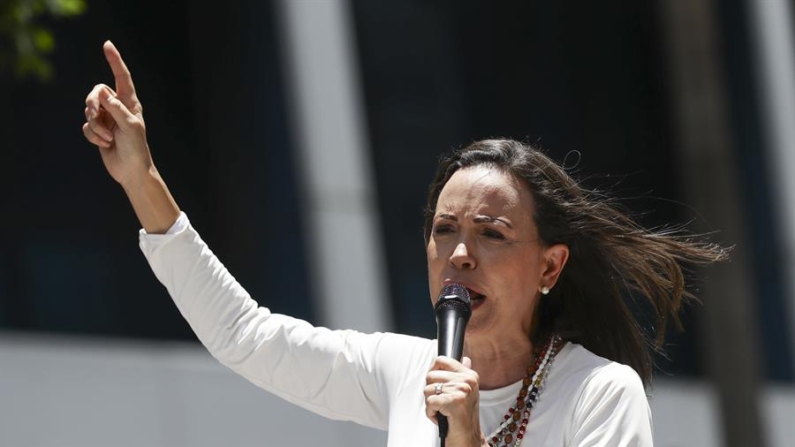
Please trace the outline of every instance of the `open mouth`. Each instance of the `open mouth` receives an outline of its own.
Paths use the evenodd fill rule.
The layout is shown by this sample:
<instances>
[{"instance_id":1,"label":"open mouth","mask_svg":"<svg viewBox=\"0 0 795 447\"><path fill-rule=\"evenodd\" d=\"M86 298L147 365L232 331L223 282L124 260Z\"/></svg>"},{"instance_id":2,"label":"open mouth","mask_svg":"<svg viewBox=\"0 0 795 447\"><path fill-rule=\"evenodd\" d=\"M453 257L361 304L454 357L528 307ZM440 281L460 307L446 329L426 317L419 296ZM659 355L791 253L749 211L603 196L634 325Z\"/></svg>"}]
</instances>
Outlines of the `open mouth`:
<instances>
[{"instance_id":1,"label":"open mouth","mask_svg":"<svg viewBox=\"0 0 795 447\"><path fill-rule=\"evenodd\" d=\"M471 303L470 302L472 309L479 307L483 302L486 298L486 296L471 289L467 288L468 292L469 291Z\"/></svg>"}]
</instances>

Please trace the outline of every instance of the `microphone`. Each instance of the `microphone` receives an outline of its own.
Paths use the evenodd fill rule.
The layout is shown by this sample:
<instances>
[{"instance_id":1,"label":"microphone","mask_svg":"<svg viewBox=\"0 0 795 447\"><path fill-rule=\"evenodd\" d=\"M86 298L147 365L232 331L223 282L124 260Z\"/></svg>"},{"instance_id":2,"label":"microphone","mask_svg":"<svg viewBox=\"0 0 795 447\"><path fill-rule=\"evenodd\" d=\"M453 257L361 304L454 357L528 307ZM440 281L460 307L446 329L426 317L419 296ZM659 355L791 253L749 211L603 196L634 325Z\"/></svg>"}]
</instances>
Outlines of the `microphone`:
<instances>
[{"instance_id":1,"label":"microphone","mask_svg":"<svg viewBox=\"0 0 795 447\"><path fill-rule=\"evenodd\" d=\"M443 355L461 361L463 355L464 335L467 324L471 314L469 291L463 286L459 284L449 284L443 288L434 307L437 325L438 355ZM443 415L437 412L437 418L439 425L439 434L443 445L449 428L447 418Z\"/></svg>"}]
</instances>

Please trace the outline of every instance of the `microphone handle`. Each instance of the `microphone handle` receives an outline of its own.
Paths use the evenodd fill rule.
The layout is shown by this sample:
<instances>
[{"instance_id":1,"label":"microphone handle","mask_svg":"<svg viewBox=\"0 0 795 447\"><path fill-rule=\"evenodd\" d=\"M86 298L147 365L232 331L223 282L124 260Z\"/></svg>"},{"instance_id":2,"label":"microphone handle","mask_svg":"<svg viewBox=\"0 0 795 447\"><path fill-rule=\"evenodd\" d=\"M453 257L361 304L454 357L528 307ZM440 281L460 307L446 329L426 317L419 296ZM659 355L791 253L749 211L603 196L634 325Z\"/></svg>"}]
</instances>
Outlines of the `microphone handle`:
<instances>
[{"instance_id":1,"label":"microphone handle","mask_svg":"<svg viewBox=\"0 0 795 447\"><path fill-rule=\"evenodd\" d=\"M462 361L463 353L464 334L466 329L467 319L465 313L456 308L451 309L445 309L440 312L438 323L438 354L450 357L458 361Z\"/></svg>"},{"instance_id":2,"label":"microphone handle","mask_svg":"<svg viewBox=\"0 0 795 447\"><path fill-rule=\"evenodd\" d=\"M463 354L463 349L464 333L468 319L464 312L458 309L452 308L450 309L443 309L438 316L438 354L453 358L458 361L461 361ZM437 417L439 429L439 435L442 440L442 446L449 430L449 425L446 417L440 413L437 413Z\"/></svg>"}]
</instances>

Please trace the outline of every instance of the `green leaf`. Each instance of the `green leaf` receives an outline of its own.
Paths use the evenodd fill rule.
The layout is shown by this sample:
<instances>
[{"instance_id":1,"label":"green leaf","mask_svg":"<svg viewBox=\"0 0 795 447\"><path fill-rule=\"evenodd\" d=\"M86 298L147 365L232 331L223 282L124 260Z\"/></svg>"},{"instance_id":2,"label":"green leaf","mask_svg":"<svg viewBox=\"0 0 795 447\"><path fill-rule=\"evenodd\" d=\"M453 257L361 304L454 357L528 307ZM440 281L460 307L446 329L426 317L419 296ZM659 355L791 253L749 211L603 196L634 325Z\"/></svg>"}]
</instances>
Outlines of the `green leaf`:
<instances>
[{"instance_id":1,"label":"green leaf","mask_svg":"<svg viewBox=\"0 0 795 447\"><path fill-rule=\"evenodd\" d=\"M53 15L62 16L74 16L82 14L86 9L87 5L85 0L48 0L48 8Z\"/></svg>"},{"instance_id":2,"label":"green leaf","mask_svg":"<svg viewBox=\"0 0 795 447\"><path fill-rule=\"evenodd\" d=\"M53 69L52 65L45 55L55 50L55 37L52 31L44 27L38 26L37 22L45 16L53 16L58 18L79 16L87 9L87 0L0 0L0 44L6 41L11 45L0 45L0 70L13 68L19 78L31 75L36 77L41 81L47 81L53 77Z\"/></svg>"},{"instance_id":3,"label":"green leaf","mask_svg":"<svg viewBox=\"0 0 795 447\"><path fill-rule=\"evenodd\" d=\"M16 75L21 78L29 74L35 75L40 81L44 82L48 81L52 78L53 70L51 64L45 59L34 53L32 54L23 55L17 60L16 67Z\"/></svg>"},{"instance_id":4,"label":"green leaf","mask_svg":"<svg viewBox=\"0 0 795 447\"><path fill-rule=\"evenodd\" d=\"M55 44L54 35L48 30L39 28L32 31L32 36L35 47L38 51L45 53L50 53L54 48Z\"/></svg>"}]
</instances>

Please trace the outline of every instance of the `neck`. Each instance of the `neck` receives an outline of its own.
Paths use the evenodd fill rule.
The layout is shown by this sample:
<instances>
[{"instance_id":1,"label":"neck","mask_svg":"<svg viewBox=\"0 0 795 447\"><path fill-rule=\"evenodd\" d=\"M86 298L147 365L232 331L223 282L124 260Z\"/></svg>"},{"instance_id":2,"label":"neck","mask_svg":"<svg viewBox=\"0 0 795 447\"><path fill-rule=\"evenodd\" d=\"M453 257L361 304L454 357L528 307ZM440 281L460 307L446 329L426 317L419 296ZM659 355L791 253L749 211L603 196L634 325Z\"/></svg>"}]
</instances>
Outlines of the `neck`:
<instances>
[{"instance_id":1,"label":"neck","mask_svg":"<svg viewBox=\"0 0 795 447\"><path fill-rule=\"evenodd\" d=\"M534 346L529 338L523 337L508 342L501 340L497 342L490 340L473 337L465 341L464 354L472 360L472 369L479 374L479 389L488 390L504 387L523 379L532 360Z\"/></svg>"}]
</instances>

